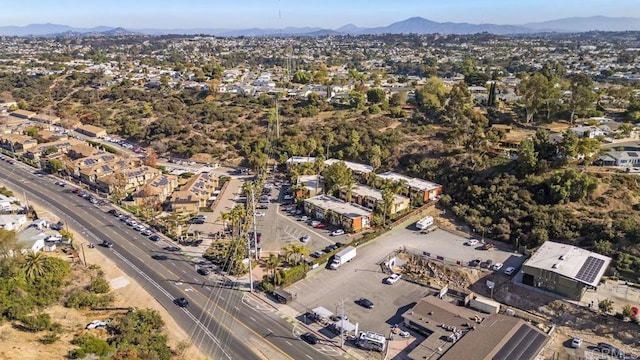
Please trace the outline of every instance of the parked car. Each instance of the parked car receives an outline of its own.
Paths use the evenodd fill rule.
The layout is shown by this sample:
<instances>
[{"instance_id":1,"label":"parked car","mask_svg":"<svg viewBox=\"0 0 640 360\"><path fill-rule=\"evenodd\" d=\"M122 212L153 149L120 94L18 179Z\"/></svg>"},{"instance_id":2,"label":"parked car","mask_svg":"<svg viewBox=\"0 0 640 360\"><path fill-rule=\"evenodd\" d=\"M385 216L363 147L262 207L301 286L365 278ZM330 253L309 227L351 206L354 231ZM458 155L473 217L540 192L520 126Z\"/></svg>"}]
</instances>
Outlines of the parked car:
<instances>
[{"instance_id":1,"label":"parked car","mask_svg":"<svg viewBox=\"0 0 640 360\"><path fill-rule=\"evenodd\" d=\"M285 194L287 195L284 195L283 199L286 200L291 200L293 199L293 195L289 194Z\"/></svg>"},{"instance_id":2,"label":"parked car","mask_svg":"<svg viewBox=\"0 0 640 360\"><path fill-rule=\"evenodd\" d=\"M310 235L308 234L304 234L306 235L303 235L300 239L301 242L306 243L310 240Z\"/></svg>"},{"instance_id":3,"label":"parked car","mask_svg":"<svg viewBox=\"0 0 640 360\"><path fill-rule=\"evenodd\" d=\"M165 250L171 252L176 252L182 250L179 247L175 246L167 246L163 248Z\"/></svg>"},{"instance_id":4,"label":"parked car","mask_svg":"<svg viewBox=\"0 0 640 360\"><path fill-rule=\"evenodd\" d=\"M384 279L385 284L389 284L390 285L395 283L400 280L400 279L402 275L396 273Z\"/></svg>"},{"instance_id":5,"label":"parked car","mask_svg":"<svg viewBox=\"0 0 640 360\"><path fill-rule=\"evenodd\" d=\"M256 207L256 208L260 210L263 210L268 209L268 205L262 204L261 204Z\"/></svg>"},{"instance_id":6,"label":"parked car","mask_svg":"<svg viewBox=\"0 0 640 360\"><path fill-rule=\"evenodd\" d=\"M310 225L315 228L317 226L321 223L321 222L317 220L314 220L310 222Z\"/></svg>"},{"instance_id":7,"label":"parked car","mask_svg":"<svg viewBox=\"0 0 640 360\"><path fill-rule=\"evenodd\" d=\"M315 335L311 333L304 333L301 337L304 341L312 345L316 345L319 341L318 337Z\"/></svg>"},{"instance_id":8,"label":"parked car","mask_svg":"<svg viewBox=\"0 0 640 360\"><path fill-rule=\"evenodd\" d=\"M330 235L333 236L338 236L343 235L345 234L344 230L340 229L335 229L337 230L332 231Z\"/></svg>"},{"instance_id":9,"label":"parked car","mask_svg":"<svg viewBox=\"0 0 640 360\"><path fill-rule=\"evenodd\" d=\"M159 241L160 240L160 236L156 235L153 235L149 237L149 239L155 242Z\"/></svg>"},{"instance_id":10,"label":"parked car","mask_svg":"<svg viewBox=\"0 0 640 360\"><path fill-rule=\"evenodd\" d=\"M114 209L111 209L107 212L110 214L115 216L117 213L118 212Z\"/></svg>"},{"instance_id":11,"label":"parked car","mask_svg":"<svg viewBox=\"0 0 640 360\"><path fill-rule=\"evenodd\" d=\"M374 307L374 303L369 300L365 298L361 298L357 300L356 299L356 303L361 306L369 309L373 309Z\"/></svg>"},{"instance_id":12,"label":"parked car","mask_svg":"<svg viewBox=\"0 0 640 360\"><path fill-rule=\"evenodd\" d=\"M111 321L111 319L109 319L105 321L99 320L94 320L90 323L86 325L85 329L104 329Z\"/></svg>"},{"instance_id":13,"label":"parked car","mask_svg":"<svg viewBox=\"0 0 640 360\"><path fill-rule=\"evenodd\" d=\"M60 222L54 223L56 224L51 225L51 229L56 230L62 230L64 227L64 223Z\"/></svg>"},{"instance_id":14,"label":"parked car","mask_svg":"<svg viewBox=\"0 0 640 360\"><path fill-rule=\"evenodd\" d=\"M479 244L479 240L475 239L469 239L465 244L465 245L470 246L475 246L475 245Z\"/></svg>"},{"instance_id":15,"label":"parked car","mask_svg":"<svg viewBox=\"0 0 640 360\"><path fill-rule=\"evenodd\" d=\"M186 298L182 297L178 298L177 298L174 300L175 304L179 306L184 308L184 307L188 306L189 302Z\"/></svg>"},{"instance_id":16,"label":"parked car","mask_svg":"<svg viewBox=\"0 0 640 360\"><path fill-rule=\"evenodd\" d=\"M302 216L298 219L299 221L306 222L308 220L308 216L304 215Z\"/></svg>"},{"instance_id":17,"label":"parked car","mask_svg":"<svg viewBox=\"0 0 640 360\"><path fill-rule=\"evenodd\" d=\"M321 251L317 251L309 255L313 258L318 258L323 256L324 254L325 256L325 252Z\"/></svg>"},{"instance_id":18,"label":"parked car","mask_svg":"<svg viewBox=\"0 0 640 360\"><path fill-rule=\"evenodd\" d=\"M320 223L314 226L314 227L318 229L324 229L328 227L328 224L326 223Z\"/></svg>"},{"instance_id":19,"label":"parked car","mask_svg":"<svg viewBox=\"0 0 640 360\"><path fill-rule=\"evenodd\" d=\"M571 347L574 348L580 348L583 342L584 341L580 338L573 338L571 342Z\"/></svg>"},{"instance_id":20,"label":"parked car","mask_svg":"<svg viewBox=\"0 0 640 360\"><path fill-rule=\"evenodd\" d=\"M145 236L151 236L153 234L151 230L147 229L146 229L142 231L141 230L141 234Z\"/></svg>"},{"instance_id":21,"label":"parked car","mask_svg":"<svg viewBox=\"0 0 640 360\"><path fill-rule=\"evenodd\" d=\"M481 261L480 259L475 259L471 261L470 260L469 265L471 267L476 267L480 265Z\"/></svg>"},{"instance_id":22,"label":"parked car","mask_svg":"<svg viewBox=\"0 0 640 360\"><path fill-rule=\"evenodd\" d=\"M500 263L495 263L492 268L494 271L498 271L502 268L504 264L499 262Z\"/></svg>"},{"instance_id":23,"label":"parked car","mask_svg":"<svg viewBox=\"0 0 640 360\"><path fill-rule=\"evenodd\" d=\"M506 275L510 275L509 276L513 274L514 274L515 270L515 268L513 267L508 267L504 270L504 274Z\"/></svg>"},{"instance_id":24,"label":"parked car","mask_svg":"<svg viewBox=\"0 0 640 360\"><path fill-rule=\"evenodd\" d=\"M265 212L259 211L260 212L255 212L255 216L258 217L263 217L267 214Z\"/></svg>"}]
</instances>

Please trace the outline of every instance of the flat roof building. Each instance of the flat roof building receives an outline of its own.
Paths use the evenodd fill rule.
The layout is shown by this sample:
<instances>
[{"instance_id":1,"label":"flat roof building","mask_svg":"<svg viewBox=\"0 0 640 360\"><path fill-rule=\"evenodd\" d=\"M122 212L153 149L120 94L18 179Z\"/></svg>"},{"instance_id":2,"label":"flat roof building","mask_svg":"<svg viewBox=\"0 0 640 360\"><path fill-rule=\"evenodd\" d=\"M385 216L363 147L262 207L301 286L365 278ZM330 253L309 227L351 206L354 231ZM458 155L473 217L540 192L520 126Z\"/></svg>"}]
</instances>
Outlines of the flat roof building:
<instances>
[{"instance_id":1,"label":"flat roof building","mask_svg":"<svg viewBox=\"0 0 640 360\"><path fill-rule=\"evenodd\" d=\"M373 213L368 209L359 205L344 202L334 197L326 195L320 195L304 200L305 212L318 219L325 219L334 225L341 226L347 231L358 231L370 227L373 216Z\"/></svg>"},{"instance_id":2,"label":"flat roof building","mask_svg":"<svg viewBox=\"0 0 640 360\"><path fill-rule=\"evenodd\" d=\"M412 196L418 196L425 202L436 200L438 196L442 194L442 185L429 181L417 178L412 178L404 175L389 171L381 174L376 175L378 179L388 180L396 183L400 182L404 182L405 186L403 193Z\"/></svg>"},{"instance_id":3,"label":"flat roof building","mask_svg":"<svg viewBox=\"0 0 640 360\"><path fill-rule=\"evenodd\" d=\"M609 257L574 246L551 241L546 241L523 265L523 283L555 293L573 300L580 300L586 290L597 286L612 260Z\"/></svg>"}]
</instances>

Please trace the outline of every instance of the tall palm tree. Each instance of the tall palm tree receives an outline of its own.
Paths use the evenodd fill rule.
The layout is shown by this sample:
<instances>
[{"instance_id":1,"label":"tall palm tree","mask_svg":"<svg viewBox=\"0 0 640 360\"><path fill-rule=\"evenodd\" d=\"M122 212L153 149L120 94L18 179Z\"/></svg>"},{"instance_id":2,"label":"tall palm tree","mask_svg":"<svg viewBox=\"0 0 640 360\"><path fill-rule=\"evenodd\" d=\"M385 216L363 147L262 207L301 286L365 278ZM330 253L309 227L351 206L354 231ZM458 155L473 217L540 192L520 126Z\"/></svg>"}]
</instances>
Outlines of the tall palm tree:
<instances>
[{"instance_id":1,"label":"tall palm tree","mask_svg":"<svg viewBox=\"0 0 640 360\"><path fill-rule=\"evenodd\" d=\"M265 266L267 273L272 272L272 273L274 285L275 287L277 283L277 276L276 276L278 264L279 264L279 256L275 254L271 253L265 262Z\"/></svg>"},{"instance_id":2,"label":"tall palm tree","mask_svg":"<svg viewBox=\"0 0 640 360\"><path fill-rule=\"evenodd\" d=\"M46 270L45 266L46 256L43 252L39 252L35 253L32 252L27 255L24 267L25 274L28 279L32 279L43 276L45 274Z\"/></svg>"},{"instance_id":3,"label":"tall palm tree","mask_svg":"<svg viewBox=\"0 0 640 360\"><path fill-rule=\"evenodd\" d=\"M391 207L393 206L394 195L395 195L391 188L385 187L382 190L382 197L383 215L383 227L386 227L387 217L388 213L391 211Z\"/></svg>"}]
</instances>

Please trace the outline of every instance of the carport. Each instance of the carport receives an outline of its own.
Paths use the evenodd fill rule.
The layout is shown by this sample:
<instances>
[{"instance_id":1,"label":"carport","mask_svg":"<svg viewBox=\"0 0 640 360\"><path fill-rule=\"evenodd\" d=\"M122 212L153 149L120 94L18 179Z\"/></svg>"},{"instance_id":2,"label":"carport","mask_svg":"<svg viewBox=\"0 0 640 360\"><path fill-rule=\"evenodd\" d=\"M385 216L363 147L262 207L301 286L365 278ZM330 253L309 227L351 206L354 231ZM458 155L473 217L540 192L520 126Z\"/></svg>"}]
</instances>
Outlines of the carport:
<instances>
[{"instance_id":1,"label":"carport","mask_svg":"<svg viewBox=\"0 0 640 360\"><path fill-rule=\"evenodd\" d=\"M317 307L312 310L312 312L315 318L315 320L322 323L328 321L333 315L333 313L327 309L323 307Z\"/></svg>"},{"instance_id":2,"label":"carport","mask_svg":"<svg viewBox=\"0 0 640 360\"><path fill-rule=\"evenodd\" d=\"M335 332L339 334L342 332L347 335L350 336L355 336L357 333L358 326L357 324L353 324L350 322L346 320L338 320L332 324L332 327Z\"/></svg>"}]
</instances>

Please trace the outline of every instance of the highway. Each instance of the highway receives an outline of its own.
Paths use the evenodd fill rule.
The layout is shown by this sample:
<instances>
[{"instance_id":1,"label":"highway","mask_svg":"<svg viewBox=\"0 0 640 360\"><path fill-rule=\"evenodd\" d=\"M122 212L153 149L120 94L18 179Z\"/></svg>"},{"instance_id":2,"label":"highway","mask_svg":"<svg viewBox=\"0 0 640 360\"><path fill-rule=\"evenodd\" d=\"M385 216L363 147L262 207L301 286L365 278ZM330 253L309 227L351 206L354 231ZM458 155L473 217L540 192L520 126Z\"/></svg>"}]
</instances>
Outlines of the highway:
<instances>
[{"instance_id":1,"label":"highway","mask_svg":"<svg viewBox=\"0 0 640 360\"><path fill-rule=\"evenodd\" d=\"M34 201L54 212L74 231L80 233L90 241L97 243L108 240L114 243L112 248L96 246L93 250L85 247L84 251L102 251L131 277L137 280L171 315L190 337L191 342L213 359L325 359L342 357L344 353L332 344L322 344L311 346L299 339L299 335L306 331L295 322L291 323L282 318L273 308L264 303L253 294L220 286L220 278L214 275L205 277L196 273L195 262L199 260L189 256L188 248L183 248L181 252L172 252L162 249L169 245L175 245L164 240L152 242L106 212L111 206L99 207L72 193L70 187L63 188L55 185L56 178L34 174L36 170L20 163L12 165L0 160L0 171L3 181L12 188L24 191L29 201ZM173 299L184 296L190 303L185 309L174 304ZM163 254L167 259L159 260L151 258L155 254Z\"/></svg>"}]
</instances>

